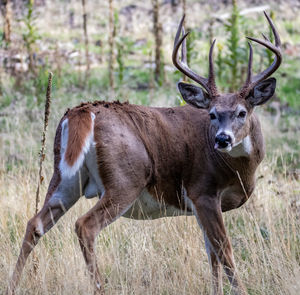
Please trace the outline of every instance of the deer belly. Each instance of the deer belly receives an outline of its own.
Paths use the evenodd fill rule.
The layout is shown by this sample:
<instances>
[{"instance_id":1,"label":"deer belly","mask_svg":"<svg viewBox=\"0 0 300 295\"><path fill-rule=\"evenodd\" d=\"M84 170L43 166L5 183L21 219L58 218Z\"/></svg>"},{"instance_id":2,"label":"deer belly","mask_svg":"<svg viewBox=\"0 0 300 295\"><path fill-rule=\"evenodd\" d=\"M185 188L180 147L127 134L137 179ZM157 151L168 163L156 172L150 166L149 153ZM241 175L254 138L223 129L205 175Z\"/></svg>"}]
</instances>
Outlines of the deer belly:
<instances>
[{"instance_id":1,"label":"deer belly","mask_svg":"<svg viewBox=\"0 0 300 295\"><path fill-rule=\"evenodd\" d=\"M163 200L161 202L154 198L148 191L149 190L144 190L139 197L135 202L123 215L123 217L140 220L155 219L165 217L169 217L183 215L194 215L190 210L181 210L171 205L166 204Z\"/></svg>"},{"instance_id":2,"label":"deer belly","mask_svg":"<svg viewBox=\"0 0 300 295\"><path fill-rule=\"evenodd\" d=\"M85 187L84 190L84 196L88 199L96 197L101 197L103 193L103 192L100 188L99 190L99 185L91 178L89 178L88 183Z\"/></svg>"}]
</instances>

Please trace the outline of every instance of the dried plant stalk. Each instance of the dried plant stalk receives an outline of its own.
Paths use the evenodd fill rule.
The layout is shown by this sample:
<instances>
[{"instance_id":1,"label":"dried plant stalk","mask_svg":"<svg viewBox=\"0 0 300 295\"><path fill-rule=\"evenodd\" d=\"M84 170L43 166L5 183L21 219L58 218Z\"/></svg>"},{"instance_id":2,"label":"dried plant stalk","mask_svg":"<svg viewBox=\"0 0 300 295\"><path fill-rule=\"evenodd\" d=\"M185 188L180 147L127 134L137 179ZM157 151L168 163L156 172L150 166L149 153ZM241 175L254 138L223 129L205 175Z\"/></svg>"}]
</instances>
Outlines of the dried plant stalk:
<instances>
[{"instance_id":1,"label":"dried plant stalk","mask_svg":"<svg viewBox=\"0 0 300 295\"><path fill-rule=\"evenodd\" d=\"M49 72L47 89L46 94L45 110L44 117L44 127L42 135L41 145L41 149L39 154L40 156L39 166L39 170L38 185L36 193L35 213L36 215L38 211L38 207L40 199L39 195L40 187L44 179L42 175L42 165L45 158L45 150L46 134L48 125L48 121L50 113L51 99L51 93L52 83L53 73Z\"/></svg>"}]
</instances>

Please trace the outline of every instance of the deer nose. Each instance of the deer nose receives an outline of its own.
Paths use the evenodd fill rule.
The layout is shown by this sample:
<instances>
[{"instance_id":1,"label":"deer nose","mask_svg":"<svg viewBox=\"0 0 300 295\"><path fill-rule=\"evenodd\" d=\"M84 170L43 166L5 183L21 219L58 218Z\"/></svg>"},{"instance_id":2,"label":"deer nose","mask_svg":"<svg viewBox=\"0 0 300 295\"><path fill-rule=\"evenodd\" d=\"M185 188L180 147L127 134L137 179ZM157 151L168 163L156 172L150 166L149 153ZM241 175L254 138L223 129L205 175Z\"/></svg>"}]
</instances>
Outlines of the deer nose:
<instances>
[{"instance_id":1,"label":"deer nose","mask_svg":"<svg viewBox=\"0 0 300 295\"><path fill-rule=\"evenodd\" d=\"M230 136L224 133L220 133L220 134L216 136L215 140L216 146L215 144L215 148L225 148L229 146L231 144L232 140Z\"/></svg>"}]
</instances>

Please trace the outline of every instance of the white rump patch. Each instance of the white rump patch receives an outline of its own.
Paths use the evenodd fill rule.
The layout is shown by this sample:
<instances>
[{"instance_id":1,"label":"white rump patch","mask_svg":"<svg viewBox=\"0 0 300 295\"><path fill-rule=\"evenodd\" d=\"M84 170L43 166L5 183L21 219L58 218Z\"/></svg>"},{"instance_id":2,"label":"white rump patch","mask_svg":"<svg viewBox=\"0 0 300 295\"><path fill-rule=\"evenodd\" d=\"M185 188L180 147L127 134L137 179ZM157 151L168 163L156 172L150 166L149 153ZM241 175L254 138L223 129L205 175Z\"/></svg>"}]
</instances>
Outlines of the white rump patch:
<instances>
[{"instance_id":1,"label":"white rump patch","mask_svg":"<svg viewBox=\"0 0 300 295\"><path fill-rule=\"evenodd\" d=\"M65 177L70 178L76 174L79 170L81 167L83 163L85 158L85 154L90 150L91 145L95 145L94 138L94 124L95 114L91 112L91 116L92 122L91 130L88 134L86 138L81 152L74 164L71 166L66 162L65 158L65 154L67 149L68 139L69 128L68 127L68 119L66 119L62 122L61 143L61 160L59 166L61 174L63 178Z\"/></svg>"}]
</instances>

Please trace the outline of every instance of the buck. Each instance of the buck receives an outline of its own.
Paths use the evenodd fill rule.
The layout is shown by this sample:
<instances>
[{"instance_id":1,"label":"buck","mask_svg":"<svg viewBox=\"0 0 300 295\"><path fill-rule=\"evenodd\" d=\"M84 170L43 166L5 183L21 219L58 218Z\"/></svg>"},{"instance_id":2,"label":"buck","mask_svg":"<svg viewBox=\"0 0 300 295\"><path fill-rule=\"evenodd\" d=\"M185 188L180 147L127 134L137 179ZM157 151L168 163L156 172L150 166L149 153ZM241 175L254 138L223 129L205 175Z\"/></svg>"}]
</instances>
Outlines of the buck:
<instances>
[{"instance_id":1,"label":"buck","mask_svg":"<svg viewBox=\"0 0 300 295\"><path fill-rule=\"evenodd\" d=\"M186 62L186 38L188 34L184 32L182 18L175 39L172 58L175 66L188 77L200 84L203 88L180 82L178 88L187 105L173 108L160 108L140 106L116 102L102 102L84 103L66 112L57 128L54 144L54 171L43 207L28 223L24 239L16 265L8 287L8 294L14 294L27 258L42 236L53 227L56 223L76 202L83 195L88 198L100 197L95 206L77 220L75 227L83 255L97 293L103 294L103 290L94 247L95 239L101 230L121 216L136 219L153 219L167 216L186 215L195 215L204 234L205 244L212 272L212 294L222 294L222 265L231 284L233 294L248 294L240 279L234 261L231 244L225 230L222 213L239 207L245 203L251 195L255 186L255 171L264 157L264 146L260 123L254 112L255 106L262 105L272 97L276 86L276 80L268 77L278 69L282 60L279 36L270 17L265 13L268 22L274 34L275 45L267 39L247 38L271 50L275 55L273 63L260 74L252 76L252 48L249 42L249 58L246 82L237 93L219 94L216 88L212 55L215 41L212 43L209 54L209 73L207 78L198 75L189 68ZM178 53L181 47L181 59Z\"/></svg>"}]
</instances>

